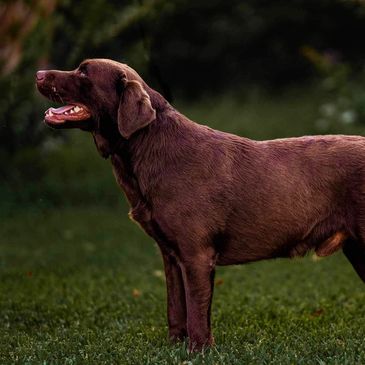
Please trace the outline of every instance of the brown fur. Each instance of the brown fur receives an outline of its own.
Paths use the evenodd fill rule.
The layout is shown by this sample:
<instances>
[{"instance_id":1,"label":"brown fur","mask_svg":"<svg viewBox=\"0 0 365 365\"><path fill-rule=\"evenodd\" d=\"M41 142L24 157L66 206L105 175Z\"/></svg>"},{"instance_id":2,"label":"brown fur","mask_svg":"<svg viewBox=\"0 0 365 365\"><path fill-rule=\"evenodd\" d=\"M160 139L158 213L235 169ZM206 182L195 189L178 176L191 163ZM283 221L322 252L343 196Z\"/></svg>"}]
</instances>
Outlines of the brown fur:
<instances>
[{"instance_id":1,"label":"brown fur","mask_svg":"<svg viewBox=\"0 0 365 365\"><path fill-rule=\"evenodd\" d=\"M127 66L113 61L97 59L84 61L80 67L87 67L87 77L81 77L78 69L69 72L47 71L45 78L38 82L38 88L44 95L53 99L60 97L65 102L79 102L88 107L93 117L82 125L82 129L91 131L100 154L105 158L110 157L116 179L124 191L131 206L130 215L159 245L164 260L168 297L168 317L170 337L177 340L189 335L191 349L196 350L213 343L210 324L210 312L213 288L214 269L216 265L240 264L269 258L301 256L313 248L319 256L326 256L342 248L362 280L365 280L365 138L356 136L321 136L281 139L260 142L218 131L191 121L172 107L161 95L146 85L136 72ZM52 92L52 86L56 86L58 96Z\"/></svg>"}]
</instances>

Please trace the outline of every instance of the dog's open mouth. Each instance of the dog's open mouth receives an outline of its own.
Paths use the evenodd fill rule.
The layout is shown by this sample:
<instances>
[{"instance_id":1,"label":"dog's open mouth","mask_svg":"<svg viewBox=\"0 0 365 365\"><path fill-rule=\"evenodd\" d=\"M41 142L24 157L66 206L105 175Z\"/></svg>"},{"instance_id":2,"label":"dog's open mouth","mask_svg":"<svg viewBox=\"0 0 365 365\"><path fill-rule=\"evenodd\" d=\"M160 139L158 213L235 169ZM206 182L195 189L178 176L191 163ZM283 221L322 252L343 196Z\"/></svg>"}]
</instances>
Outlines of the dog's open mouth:
<instances>
[{"instance_id":1,"label":"dog's open mouth","mask_svg":"<svg viewBox=\"0 0 365 365\"><path fill-rule=\"evenodd\" d=\"M52 127L60 128L65 127L73 127L73 122L80 124L75 122L85 121L90 119L91 115L90 111L86 107L82 105L78 105L67 105L57 108L49 108L45 113L45 122Z\"/></svg>"}]
</instances>

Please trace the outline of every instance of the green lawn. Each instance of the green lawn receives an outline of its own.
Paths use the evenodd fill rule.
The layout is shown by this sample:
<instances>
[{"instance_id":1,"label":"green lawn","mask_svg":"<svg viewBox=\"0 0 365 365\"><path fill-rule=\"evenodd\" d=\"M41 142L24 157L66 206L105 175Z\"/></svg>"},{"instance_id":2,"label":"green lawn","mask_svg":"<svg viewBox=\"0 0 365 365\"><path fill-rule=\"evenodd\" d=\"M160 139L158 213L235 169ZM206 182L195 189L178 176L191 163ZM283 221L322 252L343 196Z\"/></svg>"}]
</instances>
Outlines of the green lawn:
<instances>
[{"instance_id":1,"label":"green lawn","mask_svg":"<svg viewBox=\"0 0 365 365\"><path fill-rule=\"evenodd\" d=\"M41 364L117 363L126 364L237 364L249 363L304 364L359 364L365 362L364 338L365 334L365 287L356 276L342 254L318 261L310 256L300 260L279 260L218 269L213 308L213 325L217 347L203 354L187 355L184 345L174 346L168 343L165 313L165 292L161 260L156 246L126 216L125 208L65 208L58 210L28 210L2 219L0 235L2 250L0 266L1 279L0 320L1 325L0 346L0 363Z\"/></svg>"},{"instance_id":2,"label":"green lawn","mask_svg":"<svg viewBox=\"0 0 365 365\"><path fill-rule=\"evenodd\" d=\"M186 354L186 344L172 345L168 342L165 309L166 296L160 256L155 244L134 224L126 218L128 209L113 179L109 164L98 157L90 137L74 130L70 143L57 150L45 152L45 166L47 173L37 181L2 186L0 220L0 364L7 364L220 364L365 364L365 287L341 253L319 261L310 256L299 260L278 260L218 269L212 313L212 321L217 347L202 354ZM187 106L180 104L182 111L202 122L208 121L211 126L259 139L319 132L315 128L313 102L302 95L288 100L252 100L247 103L227 99ZM337 126L329 132L360 133L360 129Z\"/></svg>"}]
</instances>

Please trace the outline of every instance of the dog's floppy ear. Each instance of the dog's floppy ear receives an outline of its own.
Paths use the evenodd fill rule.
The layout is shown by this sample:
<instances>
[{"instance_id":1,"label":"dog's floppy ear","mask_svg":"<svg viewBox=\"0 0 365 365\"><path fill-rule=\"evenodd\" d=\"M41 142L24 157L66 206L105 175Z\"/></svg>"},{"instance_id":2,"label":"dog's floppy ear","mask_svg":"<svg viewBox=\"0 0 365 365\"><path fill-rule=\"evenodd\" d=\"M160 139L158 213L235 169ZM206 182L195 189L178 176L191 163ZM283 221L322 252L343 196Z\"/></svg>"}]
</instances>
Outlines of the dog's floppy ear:
<instances>
[{"instance_id":1,"label":"dog's floppy ear","mask_svg":"<svg viewBox=\"0 0 365 365\"><path fill-rule=\"evenodd\" d=\"M152 107L150 98L140 82L134 80L130 81L124 80L125 84L125 87L122 93L118 110L118 129L122 136L127 139L138 130L146 126L156 118L156 110Z\"/></svg>"}]
</instances>

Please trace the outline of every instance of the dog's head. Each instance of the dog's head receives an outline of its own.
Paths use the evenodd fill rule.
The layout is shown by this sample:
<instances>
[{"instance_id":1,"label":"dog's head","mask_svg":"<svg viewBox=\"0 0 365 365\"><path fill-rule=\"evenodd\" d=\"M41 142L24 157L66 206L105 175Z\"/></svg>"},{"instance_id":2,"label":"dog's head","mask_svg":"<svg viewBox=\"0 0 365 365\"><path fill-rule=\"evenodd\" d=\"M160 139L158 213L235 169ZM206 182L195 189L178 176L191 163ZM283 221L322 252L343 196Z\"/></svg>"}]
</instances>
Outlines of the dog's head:
<instances>
[{"instance_id":1,"label":"dog's head","mask_svg":"<svg viewBox=\"0 0 365 365\"><path fill-rule=\"evenodd\" d=\"M60 71L56 70L38 71L36 75L36 82L38 90L50 100L65 104L58 108L50 108L45 113L45 123L54 128L78 128L94 132L94 137L105 138L109 131L120 134L123 138L128 139L133 133L146 126L156 118L156 113L151 104L150 97L146 90L146 85L137 73L127 65L104 59L91 59L82 62L77 69L70 71Z\"/></svg>"}]
</instances>

